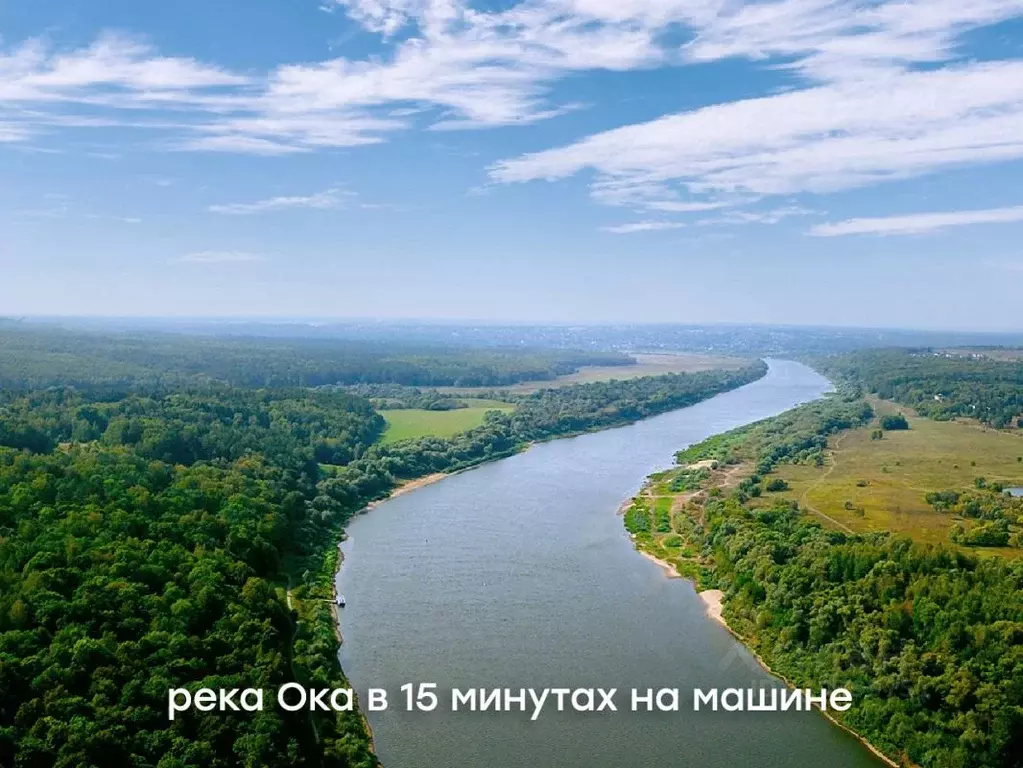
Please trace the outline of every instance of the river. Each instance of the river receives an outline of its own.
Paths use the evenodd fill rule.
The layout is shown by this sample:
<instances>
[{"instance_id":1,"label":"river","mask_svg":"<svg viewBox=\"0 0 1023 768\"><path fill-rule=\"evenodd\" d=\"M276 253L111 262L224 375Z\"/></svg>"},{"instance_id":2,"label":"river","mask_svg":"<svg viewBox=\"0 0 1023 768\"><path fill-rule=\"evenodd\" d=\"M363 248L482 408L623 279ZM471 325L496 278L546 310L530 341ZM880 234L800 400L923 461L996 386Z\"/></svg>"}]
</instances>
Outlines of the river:
<instances>
[{"instance_id":1,"label":"river","mask_svg":"<svg viewBox=\"0 0 1023 768\"><path fill-rule=\"evenodd\" d=\"M689 581L667 578L659 566L636 553L615 510L653 471L671 466L674 451L729 429L764 418L823 395L830 383L810 369L792 361L770 361L770 372L758 381L693 406L620 428L536 445L528 451L393 498L350 523L337 585L349 602L341 616L341 662L364 704L366 687L386 687L392 703L386 711L368 713L380 759L387 768L606 768L695 765L705 768L875 767L882 764L854 737L813 712L692 712L692 688L755 687L773 680L723 627L708 619ZM451 712L448 692L455 687L599 687L618 687L616 714L544 711L535 722L521 712ZM679 712L631 712L629 690L677 686L681 695ZM436 682L442 705L431 713L406 712L398 688L405 682Z\"/></svg>"}]
</instances>

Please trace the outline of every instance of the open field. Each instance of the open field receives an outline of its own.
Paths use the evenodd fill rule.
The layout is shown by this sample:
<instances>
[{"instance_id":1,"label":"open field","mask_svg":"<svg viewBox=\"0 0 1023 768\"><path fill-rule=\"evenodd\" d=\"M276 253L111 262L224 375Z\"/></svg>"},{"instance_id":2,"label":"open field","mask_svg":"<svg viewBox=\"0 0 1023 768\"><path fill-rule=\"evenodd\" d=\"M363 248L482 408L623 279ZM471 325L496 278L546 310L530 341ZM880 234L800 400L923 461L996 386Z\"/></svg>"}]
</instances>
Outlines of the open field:
<instances>
[{"instance_id":1,"label":"open field","mask_svg":"<svg viewBox=\"0 0 1023 768\"><path fill-rule=\"evenodd\" d=\"M485 413L490 410L513 410L512 404L497 401L474 398L467 398L465 402L469 407L444 411L436 411L417 409L400 409L380 411L388 425L380 441L387 443L410 438L427 436L448 437L474 428L483 424Z\"/></svg>"},{"instance_id":2,"label":"open field","mask_svg":"<svg viewBox=\"0 0 1023 768\"><path fill-rule=\"evenodd\" d=\"M1008 486L1023 485L1023 434L995 430L968 422L941 422L915 417L902 407L898 409L909 417L910 430L885 432L882 440L871 440L873 426L847 431L831 438L824 467L784 464L774 472L791 486L787 492L764 494L764 500L773 497L791 498L832 526L851 532L892 531L926 542L947 542L952 516L935 512L923 497L929 491L973 489L976 477ZM881 413L894 411L894 405L877 401L876 410ZM1023 555L1023 549L997 549L1003 555Z\"/></svg>"},{"instance_id":3,"label":"open field","mask_svg":"<svg viewBox=\"0 0 1023 768\"><path fill-rule=\"evenodd\" d=\"M638 364L629 366L584 366L578 372L550 380L527 382L495 388L483 388L490 390L496 389L520 394L534 392L541 389L616 379L621 380L672 373L689 373L717 369L738 369L748 364L749 360L733 357L699 354L680 353L672 354L633 354ZM449 393L471 393L478 390L473 388L437 387L438 391Z\"/></svg>"}]
</instances>

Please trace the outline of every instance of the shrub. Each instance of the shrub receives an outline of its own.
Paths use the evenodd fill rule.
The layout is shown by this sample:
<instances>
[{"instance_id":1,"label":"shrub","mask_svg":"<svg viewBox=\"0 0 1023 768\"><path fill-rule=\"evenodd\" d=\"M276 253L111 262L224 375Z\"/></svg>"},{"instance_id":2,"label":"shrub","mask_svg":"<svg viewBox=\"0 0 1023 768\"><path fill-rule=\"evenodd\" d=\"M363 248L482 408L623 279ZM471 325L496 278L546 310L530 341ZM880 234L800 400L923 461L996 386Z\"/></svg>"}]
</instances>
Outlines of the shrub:
<instances>
[{"instance_id":1,"label":"shrub","mask_svg":"<svg viewBox=\"0 0 1023 768\"><path fill-rule=\"evenodd\" d=\"M765 490L769 492L775 492L786 491L789 487L788 483L783 478L773 478L765 485Z\"/></svg>"},{"instance_id":2,"label":"shrub","mask_svg":"<svg viewBox=\"0 0 1023 768\"><path fill-rule=\"evenodd\" d=\"M908 430L909 426L908 422L904 416L901 414L889 415L883 416L880 421L881 429L890 431L895 430Z\"/></svg>"}]
</instances>

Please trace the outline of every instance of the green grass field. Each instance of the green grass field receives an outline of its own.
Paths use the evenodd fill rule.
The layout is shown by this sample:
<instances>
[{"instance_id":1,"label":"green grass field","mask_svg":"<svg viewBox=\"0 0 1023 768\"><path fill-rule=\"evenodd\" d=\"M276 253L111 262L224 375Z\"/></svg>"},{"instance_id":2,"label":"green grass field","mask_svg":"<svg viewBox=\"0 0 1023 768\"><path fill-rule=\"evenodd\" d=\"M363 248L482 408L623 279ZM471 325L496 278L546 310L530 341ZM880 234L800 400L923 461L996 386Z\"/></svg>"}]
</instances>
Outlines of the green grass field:
<instances>
[{"instance_id":1,"label":"green grass field","mask_svg":"<svg viewBox=\"0 0 1023 768\"><path fill-rule=\"evenodd\" d=\"M428 436L447 437L478 427L483 423L485 413L489 410L512 410L513 406L505 402L472 398L463 400L469 407L445 411L434 411L418 409L406 409L386 410L380 412L388 424L380 442L388 443L411 438Z\"/></svg>"},{"instance_id":2,"label":"green grass field","mask_svg":"<svg viewBox=\"0 0 1023 768\"><path fill-rule=\"evenodd\" d=\"M764 494L764 498L777 497L796 499L802 508L812 511L837 527L857 532L892 531L926 542L947 542L951 516L935 512L923 497L930 491L971 489L977 476L1009 486L1023 484L1023 434L991 429L967 421L939 422L906 414L912 427L907 431L886 431L882 440L871 440L872 426L841 433L829 439L829 453L825 466L780 465L775 474L789 482L790 490L776 494ZM877 403L878 412L890 412L895 407L886 403ZM998 549L1004 555L1021 555L1023 550Z\"/></svg>"}]
</instances>

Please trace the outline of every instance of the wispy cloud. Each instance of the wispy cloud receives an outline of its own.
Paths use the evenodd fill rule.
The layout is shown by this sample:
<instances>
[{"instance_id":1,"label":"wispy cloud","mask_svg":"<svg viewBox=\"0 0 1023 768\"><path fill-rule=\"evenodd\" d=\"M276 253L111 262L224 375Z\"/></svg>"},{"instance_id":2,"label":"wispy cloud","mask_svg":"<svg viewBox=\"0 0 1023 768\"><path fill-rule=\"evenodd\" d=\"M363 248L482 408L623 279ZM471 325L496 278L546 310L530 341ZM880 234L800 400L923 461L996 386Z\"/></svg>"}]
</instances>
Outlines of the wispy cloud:
<instances>
[{"instance_id":1,"label":"wispy cloud","mask_svg":"<svg viewBox=\"0 0 1023 768\"><path fill-rule=\"evenodd\" d=\"M208 250L187 254L171 259L172 263L208 264L227 263L261 262L267 260L265 255L239 251L226 251Z\"/></svg>"},{"instance_id":2,"label":"wispy cloud","mask_svg":"<svg viewBox=\"0 0 1023 768\"><path fill-rule=\"evenodd\" d=\"M818 215L818 211L797 205L790 205L764 210L742 210L730 211L716 217L702 220L696 223L703 225L720 225L753 224L774 225L785 219L798 216L805 216Z\"/></svg>"},{"instance_id":3,"label":"wispy cloud","mask_svg":"<svg viewBox=\"0 0 1023 768\"><path fill-rule=\"evenodd\" d=\"M1016 206L995 209L924 213L901 216L870 218L857 218L834 223L825 223L814 227L808 232L812 235L826 237L861 234L884 235L910 235L927 233L954 227L984 224L1009 223L1023 221L1023 206Z\"/></svg>"},{"instance_id":4,"label":"wispy cloud","mask_svg":"<svg viewBox=\"0 0 1023 768\"><path fill-rule=\"evenodd\" d=\"M174 149L244 153L269 156L378 143L394 132L405 129L423 112L422 124L437 129L526 124L556 116L576 105L548 103L548 86L567 73L598 69L627 70L664 61L667 52L655 42L659 29L627 22L609 22L555 3L530 0L500 12L484 12L470 7L468 0L371 0L367 3L333 3L369 29L388 34L404 27L403 39L391 39L387 54L363 60L340 57L318 62L280 65L263 78L249 77L188 58L161 56L148 45L123 36L106 35L87 48L59 52L34 39L0 56L0 140L21 141L56 120L66 129L122 125L170 135L162 145ZM19 119L4 115L3 105L14 105Z\"/></svg>"},{"instance_id":5,"label":"wispy cloud","mask_svg":"<svg viewBox=\"0 0 1023 768\"><path fill-rule=\"evenodd\" d=\"M606 187L627 188L655 185L688 195L732 195L757 197L848 189L964 165L1023 158L1023 62L1009 61L967 65L939 70L888 74L876 81L835 84L704 108L598 134L565 147L529 154L499 162L490 169L492 180L501 183L562 179L590 168L598 173L598 198Z\"/></svg>"},{"instance_id":6,"label":"wispy cloud","mask_svg":"<svg viewBox=\"0 0 1023 768\"><path fill-rule=\"evenodd\" d=\"M864 4L858 0L783 0L727 3L714 0L574 0L595 16L606 19L626 18L656 25L666 18L688 27L694 37L680 49L683 62L706 62L740 57L789 70L804 78L805 86L771 95L714 105L596 134L569 145L506 159L488 169L495 184L562 179L587 171L596 173L590 191L597 202L658 211L675 200L684 205L725 202L733 209L767 196L843 190L973 164L1002 162L1023 157L1023 61L956 64L962 33L1023 14L1020 0L905 0Z\"/></svg>"},{"instance_id":7,"label":"wispy cloud","mask_svg":"<svg viewBox=\"0 0 1023 768\"><path fill-rule=\"evenodd\" d=\"M628 234L640 232L668 230L683 228L686 224L678 222L659 220L649 220L605 227L603 227L602 231L615 234Z\"/></svg>"},{"instance_id":8,"label":"wispy cloud","mask_svg":"<svg viewBox=\"0 0 1023 768\"><path fill-rule=\"evenodd\" d=\"M315 194L300 196L279 196L249 203L218 204L209 206L208 210L215 213L234 215L250 215L260 213L300 208L306 208L320 210L327 210L341 208L345 203L344 197L353 197L354 193L333 188Z\"/></svg>"},{"instance_id":9,"label":"wispy cloud","mask_svg":"<svg viewBox=\"0 0 1023 768\"><path fill-rule=\"evenodd\" d=\"M82 50L56 51L35 39L0 54L0 142L25 143L45 130L93 130L116 125L154 132L158 148L277 156L378 143L403 130L524 125L554 117L578 105L558 98L554 83L577 72L626 71L740 57L794 73L803 90L714 106L592 136L569 146L505 160L490 170L494 182L565 178L588 168L598 172L592 194L602 202L668 212L689 212L779 193L845 188L952 166L1019 158L1022 115L1020 61L948 67L965 32L1023 14L1021 0L525 0L487 11L468 0L323 0L323 7L341 10L364 29L381 36L385 52L366 59L340 58L280 65L265 76L238 73L190 58L165 56L139 40L108 34Z\"/></svg>"}]
</instances>

